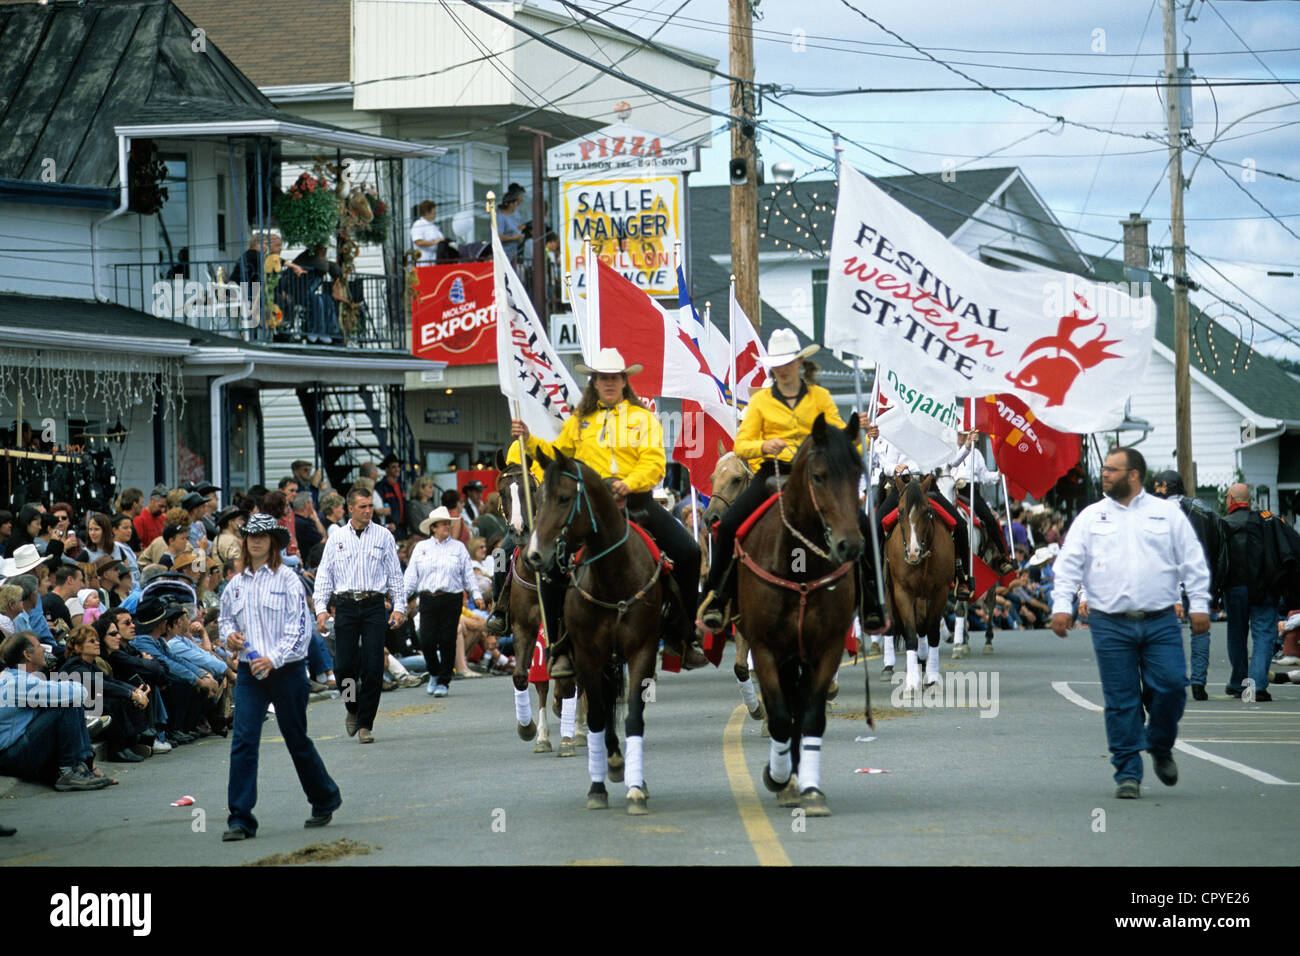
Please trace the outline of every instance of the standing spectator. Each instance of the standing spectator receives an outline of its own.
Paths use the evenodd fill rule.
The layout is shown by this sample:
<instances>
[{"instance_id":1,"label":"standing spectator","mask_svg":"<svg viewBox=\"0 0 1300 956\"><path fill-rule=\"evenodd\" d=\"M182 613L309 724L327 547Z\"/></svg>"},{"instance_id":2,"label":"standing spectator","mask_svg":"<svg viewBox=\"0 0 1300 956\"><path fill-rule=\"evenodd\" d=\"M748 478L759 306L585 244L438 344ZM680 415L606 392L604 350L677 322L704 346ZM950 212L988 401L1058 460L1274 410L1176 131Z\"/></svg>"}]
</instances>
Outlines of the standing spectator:
<instances>
[{"instance_id":1,"label":"standing spectator","mask_svg":"<svg viewBox=\"0 0 1300 956\"><path fill-rule=\"evenodd\" d=\"M319 506L320 495L330 490L330 485L327 477L318 469L313 472L312 463L305 460L296 460L291 465L291 471L298 484L299 490L309 492L314 506Z\"/></svg>"},{"instance_id":2,"label":"standing spectator","mask_svg":"<svg viewBox=\"0 0 1300 956\"><path fill-rule=\"evenodd\" d=\"M311 496L306 492L299 492L293 501L294 523L294 534L300 554L305 556L310 554L317 544L325 539L326 531L315 511Z\"/></svg>"},{"instance_id":3,"label":"standing spectator","mask_svg":"<svg viewBox=\"0 0 1300 956\"><path fill-rule=\"evenodd\" d=\"M0 656L6 668L0 675L0 774L53 784L56 791L99 790L112 784L110 778L94 775L91 769L94 757L82 709L87 697L86 687L75 681L51 682L40 676L45 664L45 652L32 632L18 632L0 643ZM26 706L39 699L55 706Z\"/></svg>"},{"instance_id":4,"label":"standing spectator","mask_svg":"<svg viewBox=\"0 0 1300 956\"><path fill-rule=\"evenodd\" d=\"M339 788L329 775L307 732L308 675L305 661L311 633L306 597L294 573L279 560L289 535L269 515L254 514L243 527L242 572L234 578L222 596L219 632L228 650L239 654L234 727L228 785L229 824L222 841L238 841L256 834L258 823L252 812L257 798L258 753L267 706L274 705L278 725L312 810L304 826L314 828L327 825L342 802Z\"/></svg>"},{"instance_id":5,"label":"standing spectator","mask_svg":"<svg viewBox=\"0 0 1300 956\"><path fill-rule=\"evenodd\" d=\"M1229 487L1227 494L1228 569L1225 584L1225 606L1228 617L1228 653L1231 671L1225 693L1247 701L1245 680L1250 679L1254 700L1266 702L1273 700L1267 689L1270 663L1277 639L1277 594L1273 591L1278 569L1273 563L1269 545L1270 533L1267 523L1281 520L1269 513L1256 511L1250 507L1250 493L1247 485L1239 483ZM1247 643L1248 634L1254 643L1248 666Z\"/></svg>"},{"instance_id":6,"label":"standing spectator","mask_svg":"<svg viewBox=\"0 0 1300 956\"><path fill-rule=\"evenodd\" d=\"M395 454L390 453L381 461L381 466L384 470L384 476L375 484L375 492L381 497L388 512L386 524L395 533L399 533L405 526L405 512L406 504L405 495L400 482L400 477L402 462Z\"/></svg>"},{"instance_id":7,"label":"standing spectator","mask_svg":"<svg viewBox=\"0 0 1300 956\"><path fill-rule=\"evenodd\" d=\"M114 544L113 556L129 570L132 582L138 585L140 572L138 559L130 542L134 535L134 530L131 517L124 511L113 516L110 520L112 528Z\"/></svg>"},{"instance_id":8,"label":"standing spectator","mask_svg":"<svg viewBox=\"0 0 1300 956\"><path fill-rule=\"evenodd\" d=\"M131 522L144 510L144 495L142 489L132 487L123 490L118 499L116 507L118 512L126 515ZM132 526L132 533L127 542L133 551L139 551L141 544Z\"/></svg>"},{"instance_id":9,"label":"standing spectator","mask_svg":"<svg viewBox=\"0 0 1300 956\"><path fill-rule=\"evenodd\" d=\"M229 566L235 562L241 553L242 541L241 528L248 516L240 508L231 506L217 515L215 522L218 528L218 533L214 547L214 554L220 561Z\"/></svg>"},{"instance_id":10,"label":"standing spectator","mask_svg":"<svg viewBox=\"0 0 1300 956\"><path fill-rule=\"evenodd\" d=\"M179 505L187 512L189 525L188 530L188 543L197 551L209 551L210 544L207 534L207 529L203 519L207 509L207 499L196 491L192 491L185 496Z\"/></svg>"},{"instance_id":11,"label":"standing spectator","mask_svg":"<svg viewBox=\"0 0 1300 956\"><path fill-rule=\"evenodd\" d=\"M313 598L319 631L325 632L331 604L335 609L336 676L341 689L351 687L345 701L347 710L346 727L348 735L357 735L362 744L373 742L373 726L382 689L383 653L387 629L400 627L405 618L406 596L401 567L392 534L372 522L373 505L368 493L354 488L348 493L349 525L330 535L316 574ZM385 594L390 602L391 614L385 615Z\"/></svg>"},{"instance_id":12,"label":"standing spectator","mask_svg":"<svg viewBox=\"0 0 1300 956\"><path fill-rule=\"evenodd\" d=\"M455 668L455 651L457 632L465 592L470 592L480 610L485 606L472 566L470 556L464 545L452 538L453 519L445 507L438 507L419 528L421 534L433 536L415 546L403 578L407 594L419 597L420 641L429 673L427 692L437 697L446 697Z\"/></svg>"},{"instance_id":13,"label":"standing spectator","mask_svg":"<svg viewBox=\"0 0 1300 956\"><path fill-rule=\"evenodd\" d=\"M445 237L435 222L437 204L430 200L423 200L418 207L418 216L411 228L411 240L420 255L417 265L435 264L438 245Z\"/></svg>"},{"instance_id":14,"label":"standing spectator","mask_svg":"<svg viewBox=\"0 0 1300 956\"><path fill-rule=\"evenodd\" d=\"M470 525L476 524L483 511L483 494L484 486L482 482L477 480L472 480L462 487L462 513Z\"/></svg>"},{"instance_id":15,"label":"standing spectator","mask_svg":"<svg viewBox=\"0 0 1300 956\"><path fill-rule=\"evenodd\" d=\"M139 513L133 520L133 527L138 537L139 545L136 549L137 553L146 548L162 533L168 490L165 485L159 484L151 492L147 508Z\"/></svg>"},{"instance_id":16,"label":"standing spectator","mask_svg":"<svg viewBox=\"0 0 1300 956\"><path fill-rule=\"evenodd\" d=\"M1156 476L1153 483L1153 492L1156 496L1176 502L1190 521L1200 543L1211 575L1210 596L1212 603L1221 600L1228 569L1227 527L1223 519L1197 499L1186 495L1181 476L1177 471L1168 470ZM1208 631L1203 634L1192 635L1190 646L1191 656L1190 681L1194 699L1198 701L1208 700L1206 689L1208 677L1210 635Z\"/></svg>"},{"instance_id":17,"label":"standing spectator","mask_svg":"<svg viewBox=\"0 0 1300 956\"><path fill-rule=\"evenodd\" d=\"M448 512L453 520L452 536L462 544L467 546L472 534L467 523L461 516L461 499L459 493L453 489L449 489L441 495L441 504Z\"/></svg>"},{"instance_id":18,"label":"standing spectator","mask_svg":"<svg viewBox=\"0 0 1300 956\"><path fill-rule=\"evenodd\" d=\"M342 495L331 491L321 496L320 510L327 530L337 527L341 527L346 523L345 500Z\"/></svg>"},{"instance_id":19,"label":"standing spectator","mask_svg":"<svg viewBox=\"0 0 1300 956\"><path fill-rule=\"evenodd\" d=\"M435 507L432 500L435 488L432 477L424 475L416 479L412 487L411 496L406 503L406 522L405 529L408 534L417 534L421 526Z\"/></svg>"},{"instance_id":20,"label":"standing spectator","mask_svg":"<svg viewBox=\"0 0 1300 956\"><path fill-rule=\"evenodd\" d=\"M519 251L524 239L522 227L516 218L518 209L524 198L525 193L522 187L512 183L508 188L498 208L498 229L503 251L510 266L515 267Z\"/></svg>"},{"instance_id":21,"label":"standing spectator","mask_svg":"<svg viewBox=\"0 0 1300 956\"><path fill-rule=\"evenodd\" d=\"M1179 621L1173 609L1186 589L1193 635L1209 631L1209 572L1191 524L1176 505L1143 492L1147 464L1140 453L1130 448L1116 447L1107 455L1102 471L1103 500L1085 508L1075 520L1056 561L1051 627L1060 638L1068 636L1073 598L1081 586L1086 589L1090 627L1105 699L1105 726L1119 799L1138 799L1143 771L1141 749L1149 749L1157 778L1170 787L1177 782L1178 772L1171 753L1186 700L1186 669ZM1151 697L1145 708L1150 722L1143 726L1143 686Z\"/></svg>"}]
</instances>

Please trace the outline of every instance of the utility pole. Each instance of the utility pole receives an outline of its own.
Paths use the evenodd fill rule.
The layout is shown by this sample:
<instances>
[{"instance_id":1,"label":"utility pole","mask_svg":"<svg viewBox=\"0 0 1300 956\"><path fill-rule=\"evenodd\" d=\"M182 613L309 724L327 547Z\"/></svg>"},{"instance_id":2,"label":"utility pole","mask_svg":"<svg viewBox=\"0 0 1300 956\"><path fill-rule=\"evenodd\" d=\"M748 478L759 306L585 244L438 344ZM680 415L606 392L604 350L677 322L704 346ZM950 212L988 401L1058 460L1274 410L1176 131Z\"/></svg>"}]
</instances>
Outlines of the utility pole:
<instances>
[{"instance_id":1,"label":"utility pole","mask_svg":"<svg viewBox=\"0 0 1300 956\"><path fill-rule=\"evenodd\" d=\"M1175 0L1162 0L1166 83L1166 115L1170 157L1169 166L1173 271L1174 275L1174 338L1177 468L1189 495L1195 496L1196 488L1191 432L1189 350L1190 346L1189 311L1183 205L1184 184L1182 174L1181 111L1176 54Z\"/></svg>"},{"instance_id":2,"label":"utility pole","mask_svg":"<svg viewBox=\"0 0 1300 956\"><path fill-rule=\"evenodd\" d=\"M730 203L731 225L731 271L735 274L737 300L757 332L760 326L761 312L759 292L757 212L758 208L756 148L755 140L754 71L751 0L729 0L730 38L729 42L730 72L739 79L732 87L731 108L732 116L731 157L745 160L747 175L744 183L731 186Z\"/></svg>"}]
</instances>

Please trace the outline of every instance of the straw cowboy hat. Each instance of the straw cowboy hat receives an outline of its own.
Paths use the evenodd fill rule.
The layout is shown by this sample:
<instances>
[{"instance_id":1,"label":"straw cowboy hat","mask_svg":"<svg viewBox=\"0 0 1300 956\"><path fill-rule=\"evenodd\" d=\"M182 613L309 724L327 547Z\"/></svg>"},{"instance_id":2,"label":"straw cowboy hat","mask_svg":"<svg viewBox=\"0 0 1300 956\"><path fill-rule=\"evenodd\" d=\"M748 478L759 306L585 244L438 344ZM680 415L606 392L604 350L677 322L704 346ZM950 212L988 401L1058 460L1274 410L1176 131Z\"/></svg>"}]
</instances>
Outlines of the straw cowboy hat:
<instances>
[{"instance_id":1,"label":"straw cowboy hat","mask_svg":"<svg viewBox=\"0 0 1300 956\"><path fill-rule=\"evenodd\" d=\"M813 344L800 349L797 337L793 331L788 329L778 329L772 333L767 348L768 354L760 359L767 368L776 368L806 358L819 351L820 346Z\"/></svg>"},{"instance_id":2,"label":"straw cowboy hat","mask_svg":"<svg viewBox=\"0 0 1300 956\"><path fill-rule=\"evenodd\" d=\"M52 557L42 556L34 545L28 544L17 547L12 557L5 559L0 567L0 580L28 573L42 564L54 561Z\"/></svg>"},{"instance_id":3,"label":"straw cowboy hat","mask_svg":"<svg viewBox=\"0 0 1300 956\"><path fill-rule=\"evenodd\" d=\"M635 375L640 373L643 369L643 365L639 364L626 365L623 358L618 350L613 348L604 348L599 351L591 367L577 362L574 367L578 373L586 375L605 374L616 374Z\"/></svg>"},{"instance_id":4,"label":"straw cowboy hat","mask_svg":"<svg viewBox=\"0 0 1300 956\"><path fill-rule=\"evenodd\" d=\"M461 519L453 517L445 506L440 506L432 510L430 514L419 526L419 532L423 535L427 536L431 535L432 530L432 526L436 523L445 521L450 523L458 521Z\"/></svg>"},{"instance_id":5,"label":"straw cowboy hat","mask_svg":"<svg viewBox=\"0 0 1300 956\"><path fill-rule=\"evenodd\" d=\"M1060 547L1058 543L1051 543L1043 547L1038 548L1033 554L1029 561L1029 566L1036 567L1045 564L1059 555Z\"/></svg>"}]
</instances>

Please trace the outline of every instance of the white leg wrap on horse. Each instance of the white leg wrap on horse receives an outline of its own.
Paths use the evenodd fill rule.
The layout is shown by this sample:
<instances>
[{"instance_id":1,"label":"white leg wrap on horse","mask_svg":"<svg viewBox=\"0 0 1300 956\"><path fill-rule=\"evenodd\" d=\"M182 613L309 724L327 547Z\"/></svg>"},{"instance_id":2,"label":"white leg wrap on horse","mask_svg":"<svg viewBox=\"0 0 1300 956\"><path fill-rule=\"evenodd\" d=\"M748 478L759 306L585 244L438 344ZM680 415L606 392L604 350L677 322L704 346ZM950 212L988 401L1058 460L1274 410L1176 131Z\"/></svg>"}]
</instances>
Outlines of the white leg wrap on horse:
<instances>
[{"instance_id":1,"label":"white leg wrap on horse","mask_svg":"<svg viewBox=\"0 0 1300 956\"><path fill-rule=\"evenodd\" d=\"M780 743L773 738L770 742L769 769L771 777L778 783L784 783L788 781L792 770L791 749L791 742Z\"/></svg>"},{"instance_id":2,"label":"white leg wrap on horse","mask_svg":"<svg viewBox=\"0 0 1300 956\"><path fill-rule=\"evenodd\" d=\"M517 722L522 726L527 726L532 720L532 714L530 690L526 687L523 691L515 690L514 693Z\"/></svg>"},{"instance_id":3,"label":"white leg wrap on horse","mask_svg":"<svg viewBox=\"0 0 1300 956\"><path fill-rule=\"evenodd\" d=\"M800 778L799 784L802 791L811 788L820 789L820 769L822 737L802 737L801 741Z\"/></svg>"},{"instance_id":4,"label":"white leg wrap on horse","mask_svg":"<svg viewBox=\"0 0 1300 956\"><path fill-rule=\"evenodd\" d=\"M910 650L906 651L906 684L909 686L919 686L921 678L919 662L918 661L918 652Z\"/></svg>"},{"instance_id":5,"label":"white leg wrap on horse","mask_svg":"<svg viewBox=\"0 0 1300 956\"><path fill-rule=\"evenodd\" d=\"M737 682L743 702L746 708L752 713L756 708L758 704L758 696L752 678L747 678L746 680Z\"/></svg>"},{"instance_id":6,"label":"white leg wrap on horse","mask_svg":"<svg viewBox=\"0 0 1300 956\"><path fill-rule=\"evenodd\" d=\"M577 697L575 696L562 700L560 725L561 737L565 739L572 739L574 735L576 719L577 703Z\"/></svg>"},{"instance_id":7,"label":"white leg wrap on horse","mask_svg":"<svg viewBox=\"0 0 1300 956\"><path fill-rule=\"evenodd\" d=\"M965 617L960 615L956 617L954 624L954 644L959 645L963 644L965 640L966 628L966 621Z\"/></svg>"},{"instance_id":8,"label":"white leg wrap on horse","mask_svg":"<svg viewBox=\"0 0 1300 956\"><path fill-rule=\"evenodd\" d=\"M588 738L588 771L591 782L604 783L608 767L606 743L604 733L604 731L590 734Z\"/></svg>"},{"instance_id":9,"label":"white leg wrap on horse","mask_svg":"<svg viewBox=\"0 0 1300 956\"><path fill-rule=\"evenodd\" d=\"M629 787L644 787L644 753L642 736L628 736L626 739L624 777L625 784Z\"/></svg>"},{"instance_id":10,"label":"white leg wrap on horse","mask_svg":"<svg viewBox=\"0 0 1300 956\"><path fill-rule=\"evenodd\" d=\"M931 648L929 656L926 661L925 672L927 679L938 679L940 670L940 658L938 648Z\"/></svg>"},{"instance_id":11,"label":"white leg wrap on horse","mask_svg":"<svg viewBox=\"0 0 1300 956\"><path fill-rule=\"evenodd\" d=\"M921 661L928 661L929 651L928 641L923 638L918 645L917 658Z\"/></svg>"},{"instance_id":12,"label":"white leg wrap on horse","mask_svg":"<svg viewBox=\"0 0 1300 956\"><path fill-rule=\"evenodd\" d=\"M885 666L892 667L896 666L896 656L895 641L893 635L883 635L882 647L883 653L883 662Z\"/></svg>"}]
</instances>

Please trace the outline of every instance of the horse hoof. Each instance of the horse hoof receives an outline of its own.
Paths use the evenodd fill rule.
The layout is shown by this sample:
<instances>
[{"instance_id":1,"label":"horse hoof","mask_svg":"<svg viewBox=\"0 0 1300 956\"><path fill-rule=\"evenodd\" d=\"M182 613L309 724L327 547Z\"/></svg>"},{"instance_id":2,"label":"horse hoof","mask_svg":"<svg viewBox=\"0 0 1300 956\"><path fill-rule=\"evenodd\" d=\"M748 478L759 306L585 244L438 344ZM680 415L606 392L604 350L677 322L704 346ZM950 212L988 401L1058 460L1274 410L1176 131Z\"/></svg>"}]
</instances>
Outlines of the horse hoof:
<instances>
[{"instance_id":1,"label":"horse hoof","mask_svg":"<svg viewBox=\"0 0 1300 956\"><path fill-rule=\"evenodd\" d=\"M788 781L779 783L774 780L770 774L770 767L765 763L762 774L762 782L767 790L774 793L779 793L788 785Z\"/></svg>"},{"instance_id":2,"label":"horse hoof","mask_svg":"<svg viewBox=\"0 0 1300 956\"><path fill-rule=\"evenodd\" d=\"M950 659L956 660L966 657L967 647L964 643L960 645L954 645L952 650Z\"/></svg>"},{"instance_id":3,"label":"horse hoof","mask_svg":"<svg viewBox=\"0 0 1300 956\"><path fill-rule=\"evenodd\" d=\"M799 806L803 808L806 816L815 817L830 816L831 812L827 804L825 794L817 788L808 788L802 792Z\"/></svg>"},{"instance_id":4,"label":"horse hoof","mask_svg":"<svg viewBox=\"0 0 1300 956\"><path fill-rule=\"evenodd\" d=\"M586 807L590 810L600 810L608 808L608 794L603 790L597 791L593 789L588 793Z\"/></svg>"},{"instance_id":5,"label":"horse hoof","mask_svg":"<svg viewBox=\"0 0 1300 956\"><path fill-rule=\"evenodd\" d=\"M796 808L802 805L801 798L796 775L792 774L788 783L780 792L778 796L778 806L785 808Z\"/></svg>"},{"instance_id":6,"label":"horse hoof","mask_svg":"<svg viewBox=\"0 0 1300 956\"><path fill-rule=\"evenodd\" d=\"M572 742L574 747L587 747L587 734L579 730L575 735Z\"/></svg>"},{"instance_id":7,"label":"horse hoof","mask_svg":"<svg viewBox=\"0 0 1300 956\"><path fill-rule=\"evenodd\" d=\"M894 677L894 667L886 665L881 672L881 677L886 679Z\"/></svg>"},{"instance_id":8,"label":"horse hoof","mask_svg":"<svg viewBox=\"0 0 1300 956\"><path fill-rule=\"evenodd\" d=\"M838 695L839 689L838 681L833 679L828 689L826 699L828 701L834 701Z\"/></svg>"},{"instance_id":9,"label":"horse hoof","mask_svg":"<svg viewBox=\"0 0 1300 956\"><path fill-rule=\"evenodd\" d=\"M536 753L547 753L552 752L552 745L549 739L543 738L536 742L533 752Z\"/></svg>"},{"instance_id":10,"label":"horse hoof","mask_svg":"<svg viewBox=\"0 0 1300 956\"><path fill-rule=\"evenodd\" d=\"M990 655L994 654L994 648L993 643L989 642L985 644L982 653L985 655Z\"/></svg>"},{"instance_id":11,"label":"horse hoof","mask_svg":"<svg viewBox=\"0 0 1300 956\"><path fill-rule=\"evenodd\" d=\"M529 725L521 725L517 724L517 732L521 740L525 741L529 741L533 740L537 733L537 725L535 721L530 721Z\"/></svg>"},{"instance_id":12,"label":"horse hoof","mask_svg":"<svg viewBox=\"0 0 1300 956\"><path fill-rule=\"evenodd\" d=\"M607 762L607 778L612 782L622 782L624 778L624 759L621 754L609 754Z\"/></svg>"},{"instance_id":13,"label":"horse hoof","mask_svg":"<svg viewBox=\"0 0 1300 956\"><path fill-rule=\"evenodd\" d=\"M627 798L627 814L636 816L648 814L647 800L648 798L646 793L638 787L632 787L628 789Z\"/></svg>"},{"instance_id":14,"label":"horse hoof","mask_svg":"<svg viewBox=\"0 0 1300 956\"><path fill-rule=\"evenodd\" d=\"M749 712L752 719L762 721L766 719L765 709L763 705L760 701L754 710Z\"/></svg>"},{"instance_id":15,"label":"horse hoof","mask_svg":"<svg viewBox=\"0 0 1300 956\"><path fill-rule=\"evenodd\" d=\"M576 753L574 742L568 739L562 739L556 752L557 757L574 757ZM547 751L551 750L548 744Z\"/></svg>"}]
</instances>

